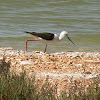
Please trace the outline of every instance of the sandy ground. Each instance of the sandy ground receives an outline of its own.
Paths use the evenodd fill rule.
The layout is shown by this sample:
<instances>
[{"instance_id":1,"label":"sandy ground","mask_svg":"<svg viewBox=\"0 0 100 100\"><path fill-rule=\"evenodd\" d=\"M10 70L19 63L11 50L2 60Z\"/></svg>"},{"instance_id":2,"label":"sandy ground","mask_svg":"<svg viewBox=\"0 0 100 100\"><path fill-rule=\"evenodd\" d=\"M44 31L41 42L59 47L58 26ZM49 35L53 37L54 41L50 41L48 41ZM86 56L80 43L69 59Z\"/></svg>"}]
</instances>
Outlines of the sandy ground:
<instances>
[{"instance_id":1,"label":"sandy ground","mask_svg":"<svg viewBox=\"0 0 100 100\"><path fill-rule=\"evenodd\" d=\"M88 86L92 81L98 79L100 82L100 52L65 52L49 53L51 54L41 52L39 51L28 52L16 50L12 49L14 48L8 47L6 48L0 48L0 61L2 61L4 57L6 58L6 62L11 62L11 66L9 70L14 73L19 74L24 70L25 70L28 76L31 77L35 75L36 79L36 81L41 83L42 84L47 78L49 82L54 84L58 88L57 91L65 90L65 89L69 88L70 84L76 84L80 85L84 84L85 87L89 87Z\"/></svg>"}]
</instances>

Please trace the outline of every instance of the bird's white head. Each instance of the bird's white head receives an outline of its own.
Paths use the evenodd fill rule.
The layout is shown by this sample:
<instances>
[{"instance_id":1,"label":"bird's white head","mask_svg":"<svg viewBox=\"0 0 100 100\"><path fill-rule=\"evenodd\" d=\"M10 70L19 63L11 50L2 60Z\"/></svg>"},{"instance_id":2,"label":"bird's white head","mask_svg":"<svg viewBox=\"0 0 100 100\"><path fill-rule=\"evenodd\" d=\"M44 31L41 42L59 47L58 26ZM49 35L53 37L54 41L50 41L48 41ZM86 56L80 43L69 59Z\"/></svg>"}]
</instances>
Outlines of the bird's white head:
<instances>
[{"instance_id":1,"label":"bird's white head","mask_svg":"<svg viewBox=\"0 0 100 100\"><path fill-rule=\"evenodd\" d=\"M64 31L62 31L59 36L59 40L61 40L65 37L68 37L68 32Z\"/></svg>"},{"instance_id":2,"label":"bird's white head","mask_svg":"<svg viewBox=\"0 0 100 100\"><path fill-rule=\"evenodd\" d=\"M66 37L75 45L69 37L68 34L68 32L64 31L62 31L59 36L59 40L61 40L65 37Z\"/></svg>"}]
</instances>

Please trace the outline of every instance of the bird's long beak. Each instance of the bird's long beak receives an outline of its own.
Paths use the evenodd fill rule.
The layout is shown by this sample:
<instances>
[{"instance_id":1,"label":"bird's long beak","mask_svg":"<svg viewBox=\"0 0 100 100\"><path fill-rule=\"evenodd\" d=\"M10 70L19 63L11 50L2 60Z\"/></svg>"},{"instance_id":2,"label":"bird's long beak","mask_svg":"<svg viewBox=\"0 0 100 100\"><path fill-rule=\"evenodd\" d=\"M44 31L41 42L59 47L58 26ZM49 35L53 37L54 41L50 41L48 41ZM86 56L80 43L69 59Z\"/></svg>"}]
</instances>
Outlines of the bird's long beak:
<instances>
[{"instance_id":1,"label":"bird's long beak","mask_svg":"<svg viewBox=\"0 0 100 100\"><path fill-rule=\"evenodd\" d=\"M67 38L75 45L72 40L68 37Z\"/></svg>"}]
</instances>

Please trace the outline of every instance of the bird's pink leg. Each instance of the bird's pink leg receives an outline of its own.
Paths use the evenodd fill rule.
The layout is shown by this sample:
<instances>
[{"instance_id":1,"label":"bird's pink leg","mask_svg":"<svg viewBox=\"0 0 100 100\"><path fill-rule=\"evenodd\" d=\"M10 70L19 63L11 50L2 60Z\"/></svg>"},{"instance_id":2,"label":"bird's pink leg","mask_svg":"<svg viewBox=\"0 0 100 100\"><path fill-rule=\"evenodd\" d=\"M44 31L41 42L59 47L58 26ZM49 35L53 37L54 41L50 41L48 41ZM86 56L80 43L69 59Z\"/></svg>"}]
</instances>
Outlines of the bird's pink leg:
<instances>
[{"instance_id":1,"label":"bird's pink leg","mask_svg":"<svg viewBox=\"0 0 100 100\"><path fill-rule=\"evenodd\" d=\"M41 41L39 40L26 40L26 52L27 50L27 46L28 42L33 41Z\"/></svg>"}]
</instances>

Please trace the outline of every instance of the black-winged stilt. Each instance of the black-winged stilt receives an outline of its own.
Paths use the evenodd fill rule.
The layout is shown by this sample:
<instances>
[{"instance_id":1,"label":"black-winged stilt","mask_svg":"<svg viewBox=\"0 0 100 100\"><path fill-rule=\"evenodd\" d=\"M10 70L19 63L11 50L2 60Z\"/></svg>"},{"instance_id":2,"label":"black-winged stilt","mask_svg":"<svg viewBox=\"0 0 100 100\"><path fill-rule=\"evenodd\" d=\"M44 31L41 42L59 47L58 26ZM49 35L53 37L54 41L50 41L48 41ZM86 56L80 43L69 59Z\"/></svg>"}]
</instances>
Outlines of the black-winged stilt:
<instances>
[{"instance_id":1,"label":"black-winged stilt","mask_svg":"<svg viewBox=\"0 0 100 100\"><path fill-rule=\"evenodd\" d=\"M59 36L57 34L49 33L44 32L44 33L28 32L26 30L25 33L29 34L36 38L35 40L26 40L26 42L31 41L41 41L41 40L46 43L46 44L44 52L46 52L47 47L47 43L48 44L52 42L55 42L60 41L65 37L66 37L75 45L69 37L67 32L66 31L62 31ZM27 42L26 44L26 52L27 50Z\"/></svg>"}]
</instances>

